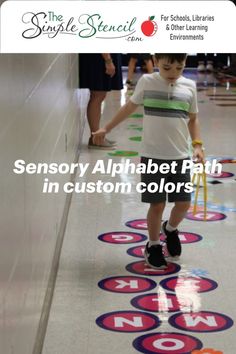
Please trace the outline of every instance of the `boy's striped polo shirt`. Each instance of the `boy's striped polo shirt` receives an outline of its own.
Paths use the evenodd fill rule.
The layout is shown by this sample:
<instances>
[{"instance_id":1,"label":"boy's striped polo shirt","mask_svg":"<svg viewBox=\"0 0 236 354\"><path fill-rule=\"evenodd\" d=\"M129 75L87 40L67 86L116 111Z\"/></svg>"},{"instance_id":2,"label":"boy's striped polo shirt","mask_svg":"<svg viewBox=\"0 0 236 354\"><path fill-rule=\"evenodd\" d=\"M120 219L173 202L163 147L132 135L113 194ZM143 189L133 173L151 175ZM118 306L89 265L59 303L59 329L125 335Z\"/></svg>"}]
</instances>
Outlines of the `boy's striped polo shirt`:
<instances>
[{"instance_id":1,"label":"boy's striped polo shirt","mask_svg":"<svg viewBox=\"0 0 236 354\"><path fill-rule=\"evenodd\" d=\"M173 84L170 84L157 73L146 74L141 77L137 84L134 92L130 99L135 104L144 104L143 135L141 153L142 156L162 159L180 159L188 157L189 153L189 134L188 127L189 113L198 113L197 102L196 87L195 82L182 76Z\"/></svg>"}]
</instances>

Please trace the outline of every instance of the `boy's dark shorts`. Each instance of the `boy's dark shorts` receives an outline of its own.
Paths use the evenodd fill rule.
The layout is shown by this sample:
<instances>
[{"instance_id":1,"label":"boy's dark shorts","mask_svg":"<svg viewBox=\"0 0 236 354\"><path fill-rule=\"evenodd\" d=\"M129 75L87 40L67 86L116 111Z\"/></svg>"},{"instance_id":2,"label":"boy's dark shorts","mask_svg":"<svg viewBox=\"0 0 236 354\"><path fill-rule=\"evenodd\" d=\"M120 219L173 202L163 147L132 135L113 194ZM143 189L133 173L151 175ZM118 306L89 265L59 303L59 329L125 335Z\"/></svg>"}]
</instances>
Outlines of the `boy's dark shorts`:
<instances>
[{"instance_id":1,"label":"boy's dark shorts","mask_svg":"<svg viewBox=\"0 0 236 354\"><path fill-rule=\"evenodd\" d=\"M190 159L170 160L165 160L149 158L145 157L141 157L141 163L148 164L148 160L152 160L152 163L160 164L165 163L171 164L173 160L176 161L177 165L175 169L177 174L173 174L170 172L165 174L158 172L154 174L148 173L141 174L141 182L143 182L147 185L154 182L160 185L160 181L164 178L166 183L171 182L175 184L182 182L186 183L191 181L190 172L185 173L181 173L182 165L183 161ZM142 202L149 203L155 203L166 202L167 199L169 203L170 202L185 201L191 201L191 192L185 192L183 186L178 194L175 190L171 193L167 193L163 190L160 194L159 190L153 194L147 190L142 193Z\"/></svg>"}]
</instances>

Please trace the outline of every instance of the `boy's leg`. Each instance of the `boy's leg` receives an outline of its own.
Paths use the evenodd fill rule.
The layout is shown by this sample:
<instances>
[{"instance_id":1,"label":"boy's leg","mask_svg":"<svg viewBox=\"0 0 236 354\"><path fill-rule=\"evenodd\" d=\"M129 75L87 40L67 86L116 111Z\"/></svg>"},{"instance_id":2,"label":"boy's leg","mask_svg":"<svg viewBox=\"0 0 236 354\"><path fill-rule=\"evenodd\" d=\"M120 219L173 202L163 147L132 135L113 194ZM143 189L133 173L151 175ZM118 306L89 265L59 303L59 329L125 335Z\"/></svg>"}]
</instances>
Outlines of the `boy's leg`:
<instances>
[{"instance_id":1,"label":"boy's leg","mask_svg":"<svg viewBox=\"0 0 236 354\"><path fill-rule=\"evenodd\" d=\"M146 245L144 255L147 264L151 267L155 269L163 269L167 268L167 263L165 259L162 251L162 247L159 241L162 215L165 207L166 199L166 191L160 192L152 193L147 187L142 194L142 202L149 203L150 206L147 215L147 221L149 236L149 241ZM141 176L141 181L147 186L152 183L159 185L163 176L160 172L154 173L148 173L144 172ZM159 165L164 161L145 157L141 157L141 163L148 166L150 159L152 163Z\"/></svg>"},{"instance_id":2,"label":"boy's leg","mask_svg":"<svg viewBox=\"0 0 236 354\"><path fill-rule=\"evenodd\" d=\"M163 232L166 236L166 242L168 251L171 257L179 257L181 254L181 244L179 239L177 227L183 219L185 217L186 213L190 206L191 201L177 201L179 202L175 202L175 204L171 211L171 214L169 220L164 222L162 226L162 230Z\"/></svg>"},{"instance_id":3,"label":"boy's leg","mask_svg":"<svg viewBox=\"0 0 236 354\"><path fill-rule=\"evenodd\" d=\"M191 200L191 194L185 191L185 189L183 188L177 191L178 183L188 183L192 180L189 172L185 173L182 173L182 166L184 160L176 160L177 164L176 173L171 175L168 180L176 185L176 190L168 195L168 201L174 203L174 207L172 208L170 216L169 221L165 221L162 225L162 231L166 237L166 243L168 252L170 256L175 257L179 257L181 254L181 243L179 239L177 227L184 218L186 213L190 206Z\"/></svg>"},{"instance_id":4,"label":"boy's leg","mask_svg":"<svg viewBox=\"0 0 236 354\"><path fill-rule=\"evenodd\" d=\"M164 202L159 203L151 203L148 212L147 216L147 220L149 236L149 241L145 247L144 256L146 263L151 267L155 269L167 269L167 263L165 259L162 251L162 247L159 242L160 236L161 221L164 208L166 207Z\"/></svg>"},{"instance_id":5,"label":"boy's leg","mask_svg":"<svg viewBox=\"0 0 236 354\"><path fill-rule=\"evenodd\" d=\"M168 223L175 229L177 228L180 223L184 218L190 206L191 202L189 201L178 201L180 202L175 202L175 204L171 211L171 212Z\"/></svg>"},{"instance_id":6,"label":"boy's leg","mask_svg":"<svg viewBox=\"0 0 236 354\"><path fill-rule=\"evenodd\" d=\"M151 203L148 211L147 218L148 231L149 235L149 240L152 241L159 241L160 237L160 233L162 216L165 207L165 203L163 202L161 203Z\"/></svg>"}]
</instances>

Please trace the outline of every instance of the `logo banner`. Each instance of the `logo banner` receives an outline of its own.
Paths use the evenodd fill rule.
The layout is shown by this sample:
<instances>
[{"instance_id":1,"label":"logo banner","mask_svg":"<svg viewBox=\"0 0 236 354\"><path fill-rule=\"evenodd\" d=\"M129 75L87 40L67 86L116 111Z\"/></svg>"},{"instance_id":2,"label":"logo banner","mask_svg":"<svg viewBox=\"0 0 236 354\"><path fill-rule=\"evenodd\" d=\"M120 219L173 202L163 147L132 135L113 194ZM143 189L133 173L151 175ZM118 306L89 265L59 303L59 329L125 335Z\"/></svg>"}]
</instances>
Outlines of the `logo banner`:
<instances>
[{"instance_id":1,"label":"logo banner","mask_svg":"<svg viewBox=\"0 0 236 354\"><path fill-rule=\"evenodd\" d=\"M232 1L120 1L5 1L1 7L1 53L74 53L127 52L204 52L212 52L231 53L236 52L236 42L234 38L235 28L236 8Z\"/></svg>"}]
</instances>

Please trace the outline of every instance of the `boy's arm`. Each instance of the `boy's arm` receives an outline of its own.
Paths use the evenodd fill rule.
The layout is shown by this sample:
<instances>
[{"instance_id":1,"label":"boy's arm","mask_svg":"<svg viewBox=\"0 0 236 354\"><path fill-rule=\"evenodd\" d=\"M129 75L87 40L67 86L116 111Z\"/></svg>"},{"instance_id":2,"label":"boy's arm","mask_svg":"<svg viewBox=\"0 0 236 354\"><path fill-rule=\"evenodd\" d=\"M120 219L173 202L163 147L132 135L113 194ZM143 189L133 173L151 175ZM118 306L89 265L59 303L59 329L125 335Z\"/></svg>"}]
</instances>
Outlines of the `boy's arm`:
<instances>
[{"instance_id":1,"label":"boy's arm","mask_svg":"<svg viewBox=\"0 0 236 354\"><path fill-rule=\"evenodd\" d=\"M188 127L193 144L193 150L194 148L193 155L193 159L194 159L198 162L204 162L204 154L202 146L202 142L200 137L200 133L199 120L196 113L189 113L189 118Z\"/></svg>"},{"instance_id":2,"label":"boy's arm","mask_svg":"<svg viewBox=\"0 0 236 354\"><path fill-rule=\"evenodd\" d=\"M116 126L124 120L132 113L135 111L138 106L138 105L130 101L129 101L123 106L122 106L110 122L109 122L102 128L101 128L95 132L92 132L93 138L93 143L97 145L102 145L104 142L105 135L108 133Z\"/></svg>"}]
</instances>

